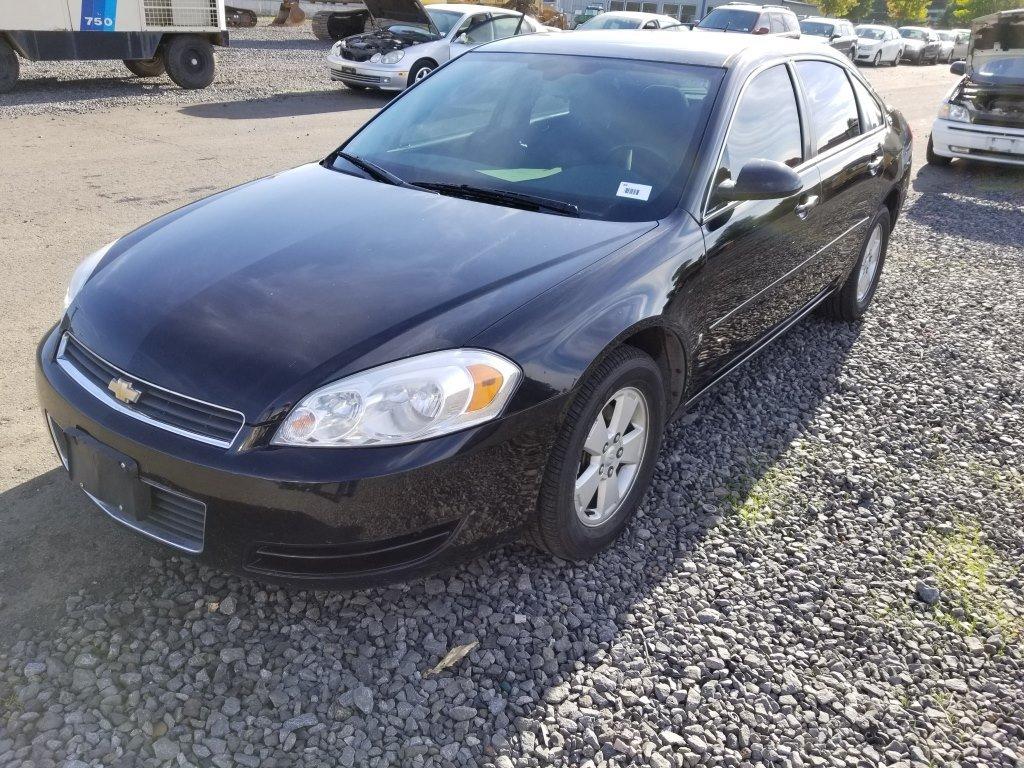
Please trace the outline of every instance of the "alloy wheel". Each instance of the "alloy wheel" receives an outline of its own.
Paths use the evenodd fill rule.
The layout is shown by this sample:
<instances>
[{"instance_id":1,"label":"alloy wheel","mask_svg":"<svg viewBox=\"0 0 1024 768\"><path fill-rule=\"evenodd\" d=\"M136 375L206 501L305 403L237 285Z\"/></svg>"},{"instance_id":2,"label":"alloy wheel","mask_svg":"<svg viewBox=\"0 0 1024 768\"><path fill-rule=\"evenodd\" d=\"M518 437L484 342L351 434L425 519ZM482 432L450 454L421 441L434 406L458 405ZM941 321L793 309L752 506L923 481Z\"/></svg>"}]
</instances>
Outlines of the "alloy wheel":
<instances>
[{"instance_id":1,"label":"alloy wheel","mask_svg":"<svg viewBox=\"0 0 1024 768\"><path fill-rule=\"evenodd\" d=\"M864 303L874 283L881 255L883 238L880 225L876 224L871 233L865 248L858 277L857 290L857 303Z\"/></svg>"},{"instance_id":2,"label":"alloy wheel","mask_svg":"<svg viewBox=\"0 0 1024 768\"><path fill-rule=\"evenodd\" d=\"M588 527L600 526L613 516L633 487L643 458L648 437L649 411L645 396L635 387L625 387L615 392L598 412L585 440L576 479L574 495L576 513L580 521Z\"/></svg>"},{"instance_id":3,"label":"alloy wheel","mask_svg":"<svg viewBox=\"0 0 1024 768\"><path fill-rule=\"evenodd\" d=\"M414 81L418 82L423 79L431 73L433 69L429 67L423 67L417 71L414 77Z\"/></svg>"}]
</instances>

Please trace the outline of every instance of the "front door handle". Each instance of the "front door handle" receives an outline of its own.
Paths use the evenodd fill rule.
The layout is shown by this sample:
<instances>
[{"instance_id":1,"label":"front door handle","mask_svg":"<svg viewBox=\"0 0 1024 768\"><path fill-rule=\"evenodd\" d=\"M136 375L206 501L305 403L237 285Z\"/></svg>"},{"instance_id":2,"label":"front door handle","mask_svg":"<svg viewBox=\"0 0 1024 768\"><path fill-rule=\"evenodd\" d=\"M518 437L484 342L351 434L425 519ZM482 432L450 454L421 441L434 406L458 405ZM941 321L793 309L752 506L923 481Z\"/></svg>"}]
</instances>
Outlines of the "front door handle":
<instances>
[{"instance_id":1,"label":"front door handle","mask_svg":"<svg viewBox=\"0 0 1024 768\"><path fill-rule=\"evenodd\" d=\"M882 167L884 159L883 155L880 154L873 157L871 161L867 164L868 171L873 176L878 174Z\"/></svg>"},{"instance_id":2,"label":"front door handle","mask_svg":"<svg viewBox=\"0 0 1024 768\"><path fill-rule=\"evenodd\" d=\"M820 200L819 196L815 194L811 194L804 197L803 201L796 206L795 210L798 217L802 219L806 218L810 211L817 206Z\"/></svg>"}]
</instances>

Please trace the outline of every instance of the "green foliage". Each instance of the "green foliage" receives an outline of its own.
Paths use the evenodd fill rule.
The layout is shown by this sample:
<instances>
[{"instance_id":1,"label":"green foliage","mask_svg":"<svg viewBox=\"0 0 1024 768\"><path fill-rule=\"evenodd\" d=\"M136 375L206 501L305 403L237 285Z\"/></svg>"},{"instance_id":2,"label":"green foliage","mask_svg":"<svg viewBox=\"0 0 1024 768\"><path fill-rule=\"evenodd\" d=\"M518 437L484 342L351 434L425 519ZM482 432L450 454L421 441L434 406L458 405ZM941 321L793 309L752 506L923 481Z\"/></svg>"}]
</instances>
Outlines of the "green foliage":
<instances>
[{"instance_id":1,"label":"green foliage","mask_svg":"<svg viewBox=\"0 0 1024 768\"><path fill-rule=\"evenodd\" d=\"M890 19L909 22L917 22L924 21L927 16L927 11L930 4L930 0L887 0L887 8Z\"/></svg>"},{"instance_id":2,"label":"green foliage","mask_svg":"<svg viewBox=\"0 0 1024 768\"><path fill-rule=\"evenodd\" d=\"M851 11L858 6L859 0L819 0L818 5L822 16L833 18L847 18Z\"/></svg>"},{"instance_id":3,"label":"green foliage","mask_svg":"<svg viewBox=\"0 0 1024 768\"><path fill-rule=\"evenodd\" d=\"M956 22L966 23L978 17L1017 7L1019 4L1018 0L953 0L949 5L953 7L952 14Z\"/></svg>"}]
</instances>

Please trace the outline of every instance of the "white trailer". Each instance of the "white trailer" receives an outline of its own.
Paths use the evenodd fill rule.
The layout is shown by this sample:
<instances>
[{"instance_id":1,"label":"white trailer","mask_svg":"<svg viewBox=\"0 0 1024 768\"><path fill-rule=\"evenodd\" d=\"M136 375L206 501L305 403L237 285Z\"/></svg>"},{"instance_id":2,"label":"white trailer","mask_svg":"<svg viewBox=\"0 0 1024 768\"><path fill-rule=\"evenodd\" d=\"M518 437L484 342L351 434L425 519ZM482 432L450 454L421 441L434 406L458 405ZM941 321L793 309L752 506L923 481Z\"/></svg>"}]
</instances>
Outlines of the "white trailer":
<instances>
[{"instance_id":1,"label":"white trailer","mask_svg":"<svg viewBox=\"0 0 1024 768\"><path fill-rule=\"evenodd\" d=\"M165 72L180 87L188 89L204 88L213 81L215 74L214 45L227 46L229 41L223 0L0 0L0 92L10 91L17 82L20 69L19 57L30 61L53 60L123 60L129 70L140 77L157 77Z\"/></svg>"}]
</instances>

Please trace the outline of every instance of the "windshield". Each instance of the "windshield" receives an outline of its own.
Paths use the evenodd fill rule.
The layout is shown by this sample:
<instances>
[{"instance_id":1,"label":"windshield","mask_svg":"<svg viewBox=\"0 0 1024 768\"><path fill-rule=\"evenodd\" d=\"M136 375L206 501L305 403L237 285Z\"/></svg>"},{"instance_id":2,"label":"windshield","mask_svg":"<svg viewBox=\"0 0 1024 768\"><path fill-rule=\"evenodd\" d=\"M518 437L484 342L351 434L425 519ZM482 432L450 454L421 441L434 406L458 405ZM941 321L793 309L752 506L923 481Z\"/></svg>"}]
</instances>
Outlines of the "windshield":
<instances>
[{"instance_id":1,"label":"windshield","mask_svg":"<svg viewBox=\"0 0 1024 768\"><path fill-rule=\"evenodd\" d=\"M940 40L950 42L954 41L954 36L951 32L939 31L937 34Z\"/></svg>"},{"instance_id":2,"label":"windshield","mask_svg":"<svg viewBox=\"0 0 1024 768\"><path fill-rule=\"evenodd\" d=\"M922 40L923 41L927 39L927 35L924 31L915 29L902 28L899 30L902 37L906 39Z\"/></svg>"},{"instance_id":3,"label":"windshield","mask_svg":"<svg viewBox=\"0 0 1024 768\"><path fill-rule=\"evenodd\" d=\"M472 188L534 196L578 208L581 217L619 221L642 221L663 218L677 206L724 72L716 68L612 58L481 52L467 53L401 97L369 123L343 148L347 153L368 160L404 180L419 185L466 185ZM351 164L337 158L334 169L354 173Z\"/></svg>"},{"instance_id":4,"label":"windshield","mask_svg":"<svg viewBox=\"0 0 1024 768\"><path fill-rule=\"evenodd\" d=\"M801 21L800 28L802 33L814 36L829 37L834 33L834 25L821 22Z\"/></svg>"},{"instance_id":5,"label":"windshield","mask_svg":"<svg viewBox=\"0 0 1024 768\"><path fill-rule=\"evenodd\" d=\"M884 30L867 28L857 28L858 37L864 39L879 40L883 40L885 35Z\"/></svg>"},{"instance_id":6,"label":"windshield","mask_svg":"<svg viewBox=\"0 0 1024 768\"><path fill-rule=\"evenodd\" d=\"M607 30L618 29L635 29L640 26L642 20L634 18L616 16L609 14L602 14L592 18L580 25L577 29L582 30L592 30L603 29Z\"/></svg>"},{"instance_id":7,"label":"windshield","mask_svg":"<svg viewBox=\"0 0 1024 768\"><path fill-rule=\"evenodd\" d=\"M990 59L986 58L974 71L974 76L991 81L1005 80L1010 81L1019 81L1024 80L1024 56L1018 54L1012 56Z\"/></svg>"},{"instance_id":8,"label":"windshield","mask_svg":"<svg viewBox=\"0 0 1024 768\"><path fill-rule=\"evenodd\" d=\"M697 27L730 31L751 32L756 24L759 14L755 11L717 8L713 10L703 19L699 23Z\"/></svg>"},{"instance_id":9,"label":"windshield","mask_svg":"<svg viewBox=\"0 0 1024 768\"><path fill-rule=\"evenodd\" d=\"M462 18L463 14L458 12L432 9L428 8L426 12L442 37L446 36L458 21Z\"/></svg>"}]
</instances>

